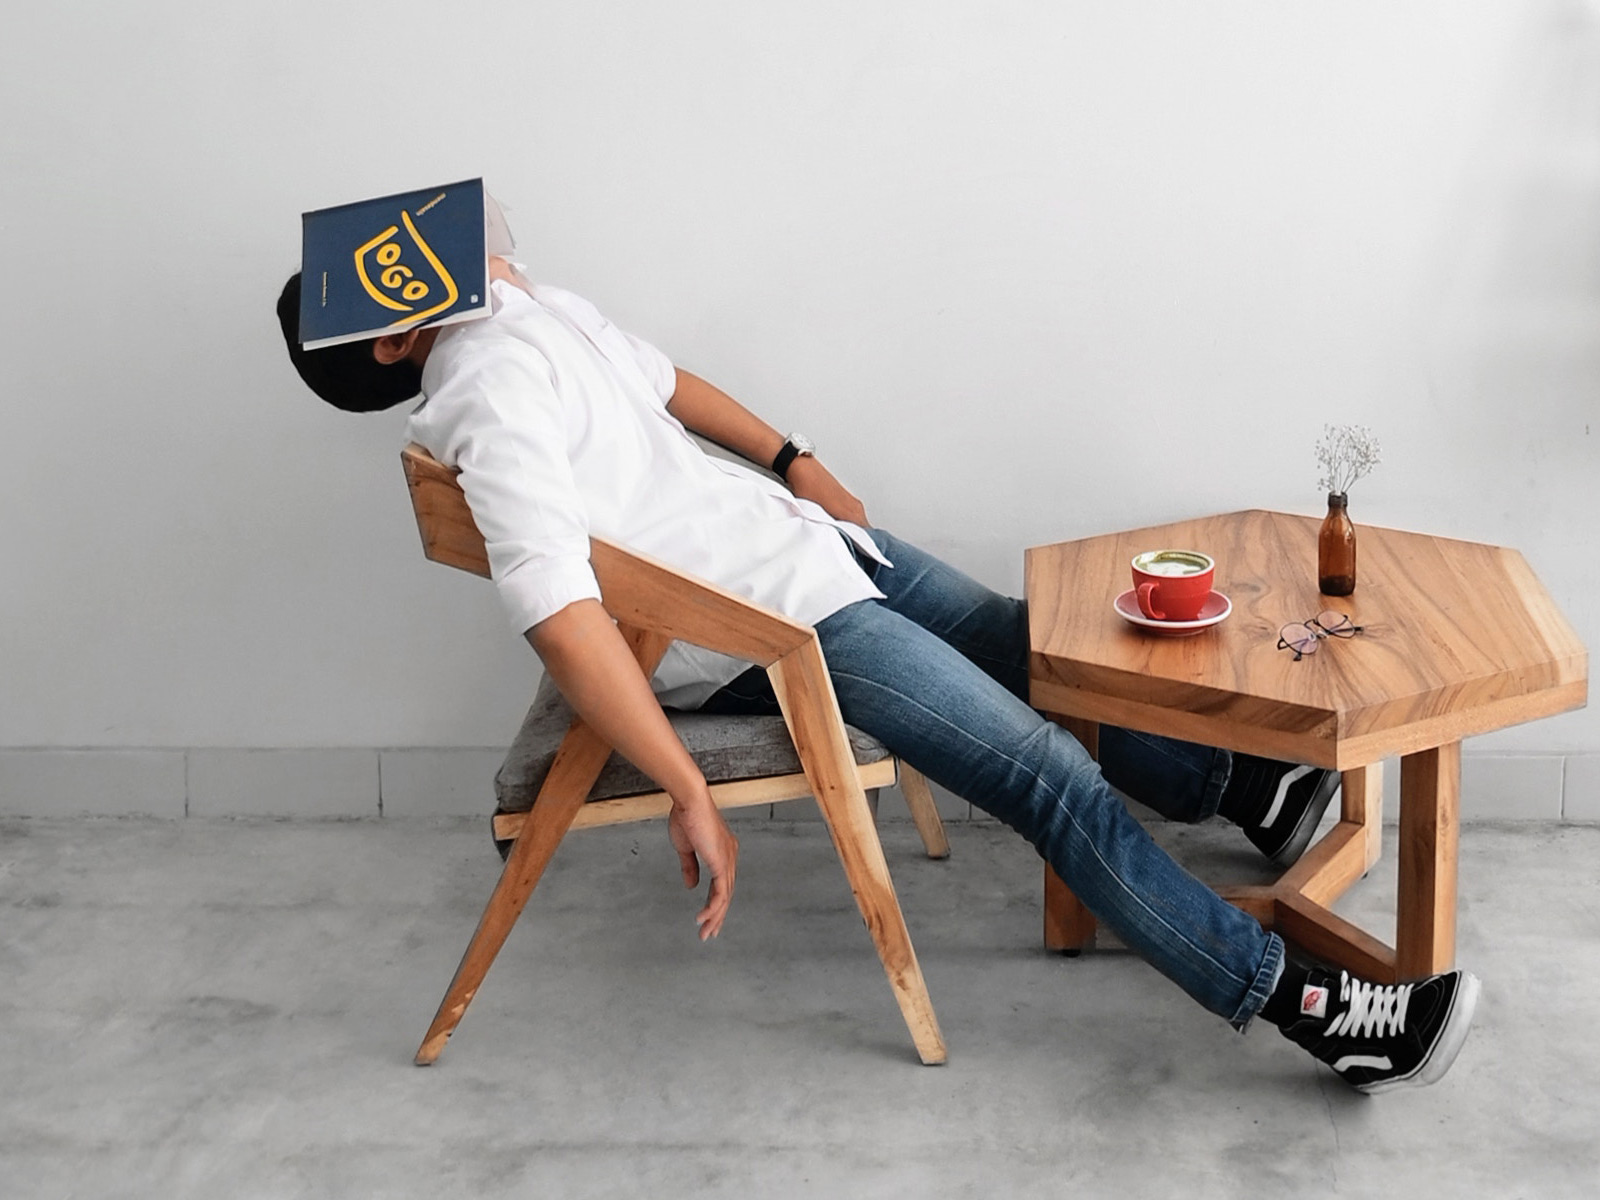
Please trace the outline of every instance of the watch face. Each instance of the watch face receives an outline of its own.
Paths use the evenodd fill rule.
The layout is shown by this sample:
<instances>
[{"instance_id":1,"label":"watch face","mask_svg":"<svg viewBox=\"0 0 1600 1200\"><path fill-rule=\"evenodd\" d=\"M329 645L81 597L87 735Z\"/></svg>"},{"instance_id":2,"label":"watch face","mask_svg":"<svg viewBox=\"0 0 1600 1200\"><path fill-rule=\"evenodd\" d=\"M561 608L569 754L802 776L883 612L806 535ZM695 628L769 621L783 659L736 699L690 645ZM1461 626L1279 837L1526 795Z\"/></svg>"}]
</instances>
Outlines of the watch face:
<instances>
[{"instance_id":1,"label":"watch face","mask_svg":"<svg viewBox=\"0 0 1600 1200\"><path fill-rule=\"evenodd\" d=\"M795 448L800 455L815 455L815 444L805 435L797 433L791 433L787 439Z\"/></svg>"}]
</instances>

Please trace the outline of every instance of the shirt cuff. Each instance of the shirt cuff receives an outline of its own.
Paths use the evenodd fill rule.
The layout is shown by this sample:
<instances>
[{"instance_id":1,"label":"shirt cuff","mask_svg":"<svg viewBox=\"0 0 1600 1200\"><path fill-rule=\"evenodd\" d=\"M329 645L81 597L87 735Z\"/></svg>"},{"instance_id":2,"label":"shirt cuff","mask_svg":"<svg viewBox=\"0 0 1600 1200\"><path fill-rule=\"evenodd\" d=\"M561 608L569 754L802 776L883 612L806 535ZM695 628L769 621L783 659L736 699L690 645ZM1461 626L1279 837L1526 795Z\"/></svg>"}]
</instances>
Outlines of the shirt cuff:
<instances>
[{"instance_id":1,"label":"shirt cuff","mask_svg":"<svg viewBox=\"0 0 1600 1200\"><path fill-rule=\"evenodd\" d=\"M589 560L574 556L526 563L497 581L499 593L515 632L521 634L574 602L585 599L601 600L601 592Z\"/></svg>"}]
</instances>

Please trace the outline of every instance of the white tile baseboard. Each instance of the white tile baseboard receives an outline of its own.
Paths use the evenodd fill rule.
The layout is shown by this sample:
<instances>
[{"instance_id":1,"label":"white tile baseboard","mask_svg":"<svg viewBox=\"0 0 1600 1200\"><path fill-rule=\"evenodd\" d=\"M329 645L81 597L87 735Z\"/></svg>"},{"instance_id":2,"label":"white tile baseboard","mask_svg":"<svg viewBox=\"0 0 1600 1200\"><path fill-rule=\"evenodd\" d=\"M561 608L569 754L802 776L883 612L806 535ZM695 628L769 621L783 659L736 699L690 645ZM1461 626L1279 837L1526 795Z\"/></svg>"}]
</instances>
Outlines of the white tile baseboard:
<instances>
[{"instance_id":1,"label":"white tile baseboard","mask_svg":"<svg viewBox=\"0 0 1600 1200\"><path fill-rule=\"evenodd\" d=\"M368 749L205 749L189 751L189 816L379 817L379 752Z\"/></svg>"},{"instance_id":2,"label":"white tile baseboard","mask_svg":"<svg viewBox=\"0 0 1600 1200\"><path fill-rule=\"evenodd\" d=\"M505 756L505 750L473 748L404 748L379 751L381 809L384 817L447 816L490 816L495 806L494 778Z\"/></svg>"},{"instance_id":3,"label":"white tile baseboard","mask_svg":"<svg viewBox=\"0 0 1600 1200\"><path fill-rule=\"evenodd\" d=\"M493 809L493 778L504 752L485 748L228 749L0 748L0 816L260 816L317 818L485 815ZM1462 821L1600 821L1600 754L1472 754L1463 755ZM934 796L946 821L992 819L934 784ZM1399 763L1385 764L1385 820L1392 823L1398 818ZM775 806L777 819L815 819L814 801ZM907 816L897 788L880 807L883 820L903 820ZM766 809L743 815L753 820Z\"/></svg>"},{"instance_id":4,"label":"white tile baseboard","mask_svg":"<svg viewBox=\"0 0 1600 1200\"><path fill-rule=\"evenodd\" d=\"M1574 754L1566 757L1563 796L1563 818L1569 821L1600 822L1600 754Z\"/></svg>"},{"instance_id":5,"label":"white tile baseboard","mask_svg":"<svg viewBox=\"0 0 1600 1200\"><path fill-rule=\"evenodd\" d=\"M186 816L186 755L180 750L72 749L0 749L0 816L63 817L87 815L178 817Z\"/></svg>"}]
</instances>

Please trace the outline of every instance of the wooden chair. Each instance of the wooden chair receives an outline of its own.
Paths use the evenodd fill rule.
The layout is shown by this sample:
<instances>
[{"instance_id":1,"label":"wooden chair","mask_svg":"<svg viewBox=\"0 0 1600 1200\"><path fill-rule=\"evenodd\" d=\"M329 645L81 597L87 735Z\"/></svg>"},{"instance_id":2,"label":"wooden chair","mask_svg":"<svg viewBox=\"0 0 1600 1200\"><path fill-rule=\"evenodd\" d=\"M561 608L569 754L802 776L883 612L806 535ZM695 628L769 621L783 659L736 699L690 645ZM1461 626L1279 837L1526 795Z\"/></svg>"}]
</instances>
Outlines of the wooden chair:
<instances>
[{"instance_id":1,"label":"wooden chair","mask_svg":"<svg viewBox=\"0 0 1600 1200\"><path fill-rule=\"evenodd\" d=\"M814 795L922 1062L943 1063L945 1047L879 842L865 789L893 784L898 766L902 787L929 856L945 857L949 846L924 778L884 753L860 766L852 749L852 731L844 724L814 629L601 538L592 538L591 561L607 608L648 677L671 641L679 639L767 667L801 769L771 777L710 783L711 794L721 809ZM573 718L527 812L501 811L495 818L495 837L512 841L504 869L415 1060L418 1065L431 1064L441 1053L567 830L666 815L671 803L664 792L654 791L590 801L593 788L614 752L579 719ZM482 576L490 575L485 547L453 471L413 444L401 455L427 558ZM506 788L497 786L505 809Z\"/></svg>"}]
</instances>

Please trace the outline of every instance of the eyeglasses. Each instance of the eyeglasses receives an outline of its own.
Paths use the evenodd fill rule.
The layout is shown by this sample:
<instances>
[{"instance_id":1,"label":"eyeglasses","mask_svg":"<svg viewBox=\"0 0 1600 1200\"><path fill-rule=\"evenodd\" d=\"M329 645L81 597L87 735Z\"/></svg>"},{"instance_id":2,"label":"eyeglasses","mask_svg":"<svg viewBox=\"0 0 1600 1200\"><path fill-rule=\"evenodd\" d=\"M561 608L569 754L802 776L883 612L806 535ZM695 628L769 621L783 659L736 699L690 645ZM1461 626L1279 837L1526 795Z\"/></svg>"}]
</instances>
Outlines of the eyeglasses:
<instances>
[{"instance_id":1,"label":"eyeglasses","mask_svg":"<svg viewBox=\"0 0 1600 1200\"><path fill-rule=\"evenodd\" d=\"M1294 661L1300 661L1304 656L1316 653L1321 638L1332 637L1348 639L1363 631L1363 627L1355 624L1348 615L1332 610L1326 610L1306 621L1286 624L1280 630L1280 637L1276 648L1291 650L1294 654Z\"/></svg>"}]
</instances>

